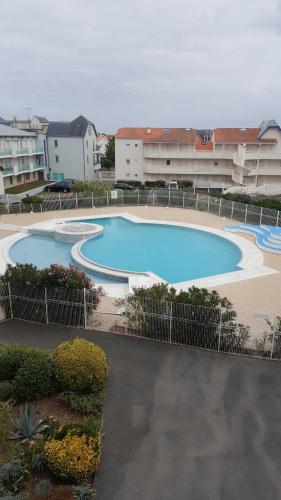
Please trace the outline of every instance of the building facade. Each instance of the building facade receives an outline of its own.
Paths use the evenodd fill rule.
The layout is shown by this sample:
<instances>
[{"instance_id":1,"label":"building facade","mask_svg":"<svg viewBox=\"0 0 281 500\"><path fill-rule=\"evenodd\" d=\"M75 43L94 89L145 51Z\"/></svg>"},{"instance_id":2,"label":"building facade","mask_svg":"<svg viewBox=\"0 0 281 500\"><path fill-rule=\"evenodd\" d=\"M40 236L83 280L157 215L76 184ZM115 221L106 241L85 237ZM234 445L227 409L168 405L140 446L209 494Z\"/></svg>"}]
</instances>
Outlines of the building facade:
<instances>
[{"instance_id":1,"label":"building facade","mask_svg":"<svg viewBox=\"0 0 281 500\"><path fill-rule=\"evenodd\" d=\"M97 134L94 124L81 115L71 122L50 122L48 126L47 135L48 176L52 180L56 181L68 178L86 181L98 180L100 175L100 167L99 152L97 148Z\"/></svg>"},{"instance_id":2,"label":"building facade","mask_svg":"<svg viewBox=\"0 0 281 500\"><path fill-rule=\"evenodd\" d=\"M136 180L141 182L158 180L171 181L190 180L197 187L221 188L225 189L234 186L247 186L252 187L281 185L281 129L275 120L264 121L259 128L219 128L212 130L198 130L191 128L120 128L115 137L115 174L116 180Z\"/></svg>"},{"instance_id":3,"label":"building facade","mask_svg":"<svg viewBox=\"0 0 281 500\"><path fill-rule=\"evenodd\" d=\"M44 179L45 159L44 143L41 137L34 132L20 130L16 128L0 123L0 164L4 179L4 187L6 188L43 179Z\"/></svg>"},{"instance_id":4,"label":"building facade","mask_svg":"<svg viewBox=\"0 0 281 500\"><path fill-rule=\"evenodd\" d=\"M110 139L114 136L106 134L105 134L98 134L97 137L97 147L101 155L105 155L106 151L106 147L108 143L109 139Z\"/></svg>"}]
</instances>

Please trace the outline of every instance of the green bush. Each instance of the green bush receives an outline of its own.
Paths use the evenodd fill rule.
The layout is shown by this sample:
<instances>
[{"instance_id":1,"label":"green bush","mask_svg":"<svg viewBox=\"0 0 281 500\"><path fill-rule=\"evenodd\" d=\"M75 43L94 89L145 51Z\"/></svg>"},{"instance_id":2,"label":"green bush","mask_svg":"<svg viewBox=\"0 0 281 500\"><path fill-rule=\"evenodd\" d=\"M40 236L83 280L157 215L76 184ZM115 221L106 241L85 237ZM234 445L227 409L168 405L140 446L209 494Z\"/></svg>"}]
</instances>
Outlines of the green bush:
<instances>
[{"instance_id":1,"label":"green bush","mask_svg":"<svg viewBox=\"0 0 281 500\"><path fill-rule=\"evenodd\" d=\"M94 498L94 494L93 489L86 485L80 485L78 486L73 486L73 489L75 500L91 500Z\"/></svg>"},{"instance_id":2,"label":"green bush","mask_svg":"<svg viewBox=\"0 0 281 500\"><path fill-rule=\"evenodd\" d=\"M42 269L40 272L40 286L47 287L62 287L76 289L84 289L82 288L90 289L92 285L91 281L83 271L71 264L68 268L58 264L52 264L50 267Z\"/></svg>"},{"instance_id":3,"label":"green bush","mask_svg":"<svg viewBox=\"0 0 281 500\"><path fill-rule=\"evenodd\" d=\"M51 393L53 385L53 367L51 358L48 352L40 351L34 351L31 356L29 356L18 370L14 379L15 393L17 400L22 401L34 400L48 395Z\"/></svg>"},{"instance_id":4,"label":"green bush","mask_svg":"<svg viewBox=\"0 0 281 500\"><path fill-rule=\"evenodd\" d=\"M166 182L164 181L159 180L155 181L146 181L145 183L145 187L150 188L155 188L153 189L160 188L165 188L166 186Z\"/></svg>"},{"instance_id":5,"label":"green bush","mask_svg":"<svg viewBox=\"0 0 281 500\"><path fill-rule=\"evenodd\" d=\"M8 264L5 272L0 278L2 284L7 283L14 283L18 285L25 286L38 286L40 282L40 272L37 267L31 264L18 264L14 265Z\"/></svg>"},{"instance_id":6,"label":"green bush","mask_svg":"<svg viewBox=\"0 0 281 500\"><path fill-rule=\"evenodd\" d=\"M96 196L102 196L106 195L107 191L110 191L110 184L108 183L99 182L91 181L75 181L75 182L71 188L72 193L73 192L86 194L84 193L92 193Z\"/></svg>"},{"instance_id":7,"label":"green bush","mask_svg":"<svg viewBox=\"0 0 281 500\"><path fill-rule=\"evenodd\" d=\"M36 486L35 488L35 492L40 495L44 495L49 492L49 491L52 487L52 485L51 481L47 479L42 479L44 480L39 481Z\"/></svg>"},{"instance_id":8,"label":"green bush","mask_svg":"<svg viewBox=\"0 0 281 500\"><path fill-rule=\"evenodd\" d=\"M104 385L108 374L108 364L106 356L103 350L98 346L81 338L77 338L65 342L59 345L55 350L53 354L53 360L56 378L62 390L69 391L86 393L101 389Z\"/></svg>"},{"instance_id":9,"label":"green bush","mask_svg":"<svg viewBox=\"0 0 281 500\"><path fill-rule=\"evenodd\" d=\"M27 358L33 354L37 350L31 349L21 345L2 345L0 348L0 381L9 380L14 378L16 374L18 369L23 365Z\"/></svg>"},{"instance_id":10,"label":"green bush","mask_svg":"<svg viewBox=\"0 0 281 500\"><path fill-rule=\"evenodd\" d=\"M123 180L122 179L120 180L115 181L118 183L124 183L128 185L133 186L135 188L141 189L143 186L142 182L140 181L139 181L125 180L127 179Z\"/></svg>"},{"instance_id":11,"label":"green bush","mask_svg":"<svg viewBox=\"0 0 281 500\"><path fill-rule=\"evenodd\" d=\"M19 459L15 459L11 461L3 464L0 468L0 485L5 488L13 494L18 492L22 488L26 472L26 471Z\"/></svg>"},{"instance_id":12,"label":"green bush","mask_svg":"<svg viewBox=\"0 0 281 500\"><path fill-rule=\"evenodd\" d=\"M3 381L1 382L0 383L0 401L7 401L12 398L14 392L14 388L13 384L9 381Z\"/></svg>"},{"instance_id":13,"label":"green bush","mask_svg":"<svg viewBox=\"0 0 281 500\"><path fill-rule=\"evenodd\" d=\"M22 199L22 203L28 205L32 205L30 204L37 205L43 202L40 196L34 195L27 195L26 197Z\"/></svg>"},{"instance_id":14,"label":"green bush","mask_svg":"<svg viewBox=\"0 0 281 500\"><path fill-rule=\"evenodd\" d=\"M60 395L60 399L71 408L71 410L84 415L99 415L101 414L104 402L104 395L102 391L96 391L96 392L85 394L77 394L73 392L65 392Z\"/></svg>"},{"instance_id":15,"label":"green bush","mask_svg":"<svg viewBox=\"0 0 281 500\"><path fill-rule=\"evenodd\" d=\"M71 433L73 435L79 436L96 437L101 435L101 427L99 423L95 419L91 417L85 417L82 422L76 423L70 423L62 425L54 434L54 439L61 440L65 438L67 434Z\"/></svg>"}]
</instances>

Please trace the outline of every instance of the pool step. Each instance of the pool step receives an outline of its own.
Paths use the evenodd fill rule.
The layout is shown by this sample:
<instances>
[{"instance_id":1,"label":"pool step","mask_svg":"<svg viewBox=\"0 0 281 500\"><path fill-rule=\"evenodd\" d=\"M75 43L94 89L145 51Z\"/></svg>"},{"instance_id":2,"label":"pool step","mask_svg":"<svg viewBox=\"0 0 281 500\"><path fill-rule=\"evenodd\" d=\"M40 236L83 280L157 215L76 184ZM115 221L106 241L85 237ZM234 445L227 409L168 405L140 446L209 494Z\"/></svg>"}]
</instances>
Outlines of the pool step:
<instances>
[{"instance_id":1,"label":"pool step","mask_svg":"<svg viewBox=\"0 0 281 500\"><path fill-rule=\"evenodd\" d=\"M258 226L247 224L242 224L235 226L226 226L224 230L242 232L248 234L254 235L256 239L256 243L262 250L272 252L272 253L281 254L281 228L273 226L260 225Z\"/></svg>"}]
</instances>

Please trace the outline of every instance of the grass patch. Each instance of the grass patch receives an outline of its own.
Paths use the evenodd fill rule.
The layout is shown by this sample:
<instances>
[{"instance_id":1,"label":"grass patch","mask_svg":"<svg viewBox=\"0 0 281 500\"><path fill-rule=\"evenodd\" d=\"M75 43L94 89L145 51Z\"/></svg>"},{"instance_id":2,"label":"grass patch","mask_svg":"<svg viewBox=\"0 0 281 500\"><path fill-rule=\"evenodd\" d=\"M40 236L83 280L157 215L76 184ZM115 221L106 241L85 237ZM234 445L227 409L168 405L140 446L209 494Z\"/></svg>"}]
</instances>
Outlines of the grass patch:
<instances>
[{"instance_id":1,"label":"grass patch","mask_svg":"<svg viewBox=\"0 0 281 500\"><path fill-rule=\"evenodd\" d=\"M50 181L40 180L41 181L36 181L23 184L5 189L5 193L8 194L17 194L25 192L39 187L44 186L47 184L50 184Z\"/></svg>"}]
</instances>

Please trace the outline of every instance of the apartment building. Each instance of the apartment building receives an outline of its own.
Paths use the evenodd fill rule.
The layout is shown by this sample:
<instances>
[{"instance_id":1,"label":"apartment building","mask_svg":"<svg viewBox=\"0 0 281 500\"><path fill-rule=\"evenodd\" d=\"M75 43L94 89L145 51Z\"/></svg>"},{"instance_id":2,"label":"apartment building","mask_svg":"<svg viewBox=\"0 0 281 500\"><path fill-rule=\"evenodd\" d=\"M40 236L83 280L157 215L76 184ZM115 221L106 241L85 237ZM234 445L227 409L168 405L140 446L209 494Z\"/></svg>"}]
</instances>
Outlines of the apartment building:
<instances>
[{"instance_id":1,"label":"apartment building","mask_svg":"<svg viewBox=\"0 0 281 500\"><path fill-rule=\"evenodd\" d=\"M48 170L48 177L55 181L67 178L90 181L99 179L101 164L100 166L99 152L97 148L97 133L94 124L81 115L70 122L49 122L47 134Z\"/></svg>"},{"instance_id":2,"label":"apartment building","mask_svg":"<svg viewBox=\"0 0 281 500\"><path fill-rule=\"evenodd\" d=\"M163 180L167 181L176 180L192 180L195 187L226 188L233 186L247 186L252 187L281 185L281 129L275 120L264 121L258 128L219 128L212 130L199 130L192 128L120 128L115 137L115 172L116 179L146 181Z\"/></svg>"},{"instance_id":3,"label":"apartment building","mask_svg":"<svg viewBox=\"0 0 281 500\"><path fill-rule=\"evenodd\" d=\"M106 151L106 147L108 143L109 139L113 138L113 136L111 135L101 133L103 134L100 134L100 132L97 136L97 147L101 155L105 155Z\"/></svg>"},{"instance_id":4,"label":"apartment building","mask_svg":"<svg viewBox=\"0 0 281 500\"><path fill-rule=\"evenodd\" d=\"M44 178L45 163L44 156L44 145L42 137L38 136L35 132L25 131L7 125L0 122L0 166L3 173L4 183L5 188L42 179Z\"/></svg>"}]
</instances>

